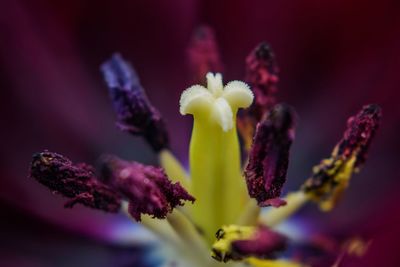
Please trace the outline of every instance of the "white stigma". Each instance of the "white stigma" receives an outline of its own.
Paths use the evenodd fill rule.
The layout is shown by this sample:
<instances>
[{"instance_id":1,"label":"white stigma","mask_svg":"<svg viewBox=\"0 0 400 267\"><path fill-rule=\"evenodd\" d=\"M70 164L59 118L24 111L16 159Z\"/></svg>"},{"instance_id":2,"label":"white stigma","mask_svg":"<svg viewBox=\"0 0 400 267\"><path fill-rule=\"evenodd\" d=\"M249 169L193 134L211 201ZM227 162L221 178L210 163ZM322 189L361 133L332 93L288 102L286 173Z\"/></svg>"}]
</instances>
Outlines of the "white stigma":
<instances>
[{"instance_id":1,"label":"white stigma","mask_svg":"<svg viewBox=\"0 0 400 267\"><path fill-rule=\"evenodd\" d=\"M206 75L207 81L207 88L200 85L194 85L183 91L180 100L180 113L184 115L188 114L209 116L210 119L218 123L225 132L233 128L234 124L234 116L239 108L245 108L250 106L254 98L253 94L249 87L246 83L239 81L235 81L229 82L224 88L222 80L222 75L219 73L209 73Z\"/></svg>"}]
</instances>

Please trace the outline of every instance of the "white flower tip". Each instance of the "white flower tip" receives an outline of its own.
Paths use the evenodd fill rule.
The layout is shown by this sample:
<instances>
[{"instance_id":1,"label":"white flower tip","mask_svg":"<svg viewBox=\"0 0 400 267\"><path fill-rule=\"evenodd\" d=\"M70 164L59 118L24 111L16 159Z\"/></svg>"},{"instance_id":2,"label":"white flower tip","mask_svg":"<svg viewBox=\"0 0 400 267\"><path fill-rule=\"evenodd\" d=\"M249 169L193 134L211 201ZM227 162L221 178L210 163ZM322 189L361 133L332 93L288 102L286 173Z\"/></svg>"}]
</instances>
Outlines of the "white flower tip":
<instances>
[{"instance_id":1,"label":"white flower tip","mask_svg":"<svg viewBox=\"0 0 400 267\"><path fill-rule=\"evenodd\" d=\"M194 85L183 91L180 100L180 112L182 115L191 114L202 114L202 116L211 116L211 120L217 122L225 132L233 128L234 124L233 115L240 108L245 108L250 106L253 101L254 97L253 93L246 83L239 81L234 81L230 82L223 88L222 75L219 73L209 73L206 75L207 81L207 88L200 85Z\"/></svg>"},{"instance_id":2,"label":"white flower tip","mask_svg":"<svg viewBox=\"0 0 400 267\"><path fill-rule=\"evenodd\" d=\"M219 99L218 97L214 103L212 113L212 119L214 120L220 125L224 132L226 132L233 128L233 113L231 107L227 101L224 98L220 97Z\"/></svg>"},{"instance_id":3,"label":"white flower tip","mask_svg":"<svg viewBox=\"0 0 400 267\"><path fill-rule=\"evenodd\" d=\"M190 114L194 114L194 113L205 109L209 109L209 107L213 101L213 97L207 89L200 85L194 85L183 91L179 102L180 106L180 113L183 115Z\"/></svg>"},{"instance_id":4,"label":"white flower tip","mask_svg":"<svg viewBox=\"0 0 400 267\"><path fill-rule=\"evenodd\" d=\"M241 81L231 81L226 85L224 89L223 96L229 103L232 107L233 108L245 108L249 107L252 103L254 98L254 95L249 86L245 83Z\"/></svg>"},{"instance_id":5,"label":"white flower tip","mask_svg":"<svg viewBox=\"0 0 400 267\"><path fill-rule=\"evenodd\" d=\"M222 94L223 88L222 76L221 73L216 73L214 74L210 72L206 74L207 83L207 87L213 95L217 97L221 94Z\"/></svg>"}]
</instances>

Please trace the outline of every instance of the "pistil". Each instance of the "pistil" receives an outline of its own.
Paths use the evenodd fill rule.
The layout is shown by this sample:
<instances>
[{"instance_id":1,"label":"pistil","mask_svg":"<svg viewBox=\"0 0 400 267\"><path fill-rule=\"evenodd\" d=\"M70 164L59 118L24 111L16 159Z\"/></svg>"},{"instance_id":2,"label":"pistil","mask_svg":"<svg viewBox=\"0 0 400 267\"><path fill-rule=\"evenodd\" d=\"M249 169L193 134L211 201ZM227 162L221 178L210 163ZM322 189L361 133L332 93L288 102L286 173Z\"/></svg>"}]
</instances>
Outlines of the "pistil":
<instances>
[{"instance_id":1,"label":"pistil","mask_svg":"<svg viewBox=\"0 0 400 267\"><path fill-rule=\"evenodd\" d=\"M240 152L235 119L238 108L248 107L253 99L253 94L245 83L237 81L232 82L223 87L221 74L214 75L210 73L207 76L207 88L197 85L191 87L182 93L180 110L181 114L193 114L194 122L190 146L190 172L192 180L191 193L199 200L192 208L193 219L200 228L209 244L213 241L216 230L222 225L236 222L248 199L244 182L241 176L240 157Z\"/></svg>"}]
</instances>

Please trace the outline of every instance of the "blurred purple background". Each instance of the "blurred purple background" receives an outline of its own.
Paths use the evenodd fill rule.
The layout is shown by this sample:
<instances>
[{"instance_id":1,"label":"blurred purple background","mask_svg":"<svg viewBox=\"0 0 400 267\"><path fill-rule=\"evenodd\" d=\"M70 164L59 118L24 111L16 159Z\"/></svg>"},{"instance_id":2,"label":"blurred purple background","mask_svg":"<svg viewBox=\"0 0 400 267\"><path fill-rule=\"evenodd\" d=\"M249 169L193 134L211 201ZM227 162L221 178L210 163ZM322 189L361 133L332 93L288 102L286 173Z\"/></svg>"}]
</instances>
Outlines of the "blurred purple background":
<instances>
[{"instance_id":1,"label":"blurred purple background","mask_svg":"<svg viewBox=\"0 0 400 267\"><path fill-rule=\"evenodd\" d=\"M128 223L124 218L78 207L71 210L62 209L63 198L51 195L46 188L27 178L30 158L33 153L45 149L56 151L78 161L93 163L99 154L106 152L147 163L156 163L156 157L142 140L120 132L114 126L114 115L98 66L116 50L134 64L152 102L162 112L170 130L173 150L186 165L191 118L178 115L179 93L189 85L186 51L193 30L204 22L215 29L225 69L225 80L240 79L244 76L244 58L256 44L264 40L270 43L275 52L280 69L279 99L295 106L300 118L296 139L292 152L287 190L295 190L310 173L312 166L328 155L344 130L347 118L358 111L364 103L379 103L383 108L384 117L365 168L351 181L351 185L339 206L331 214L320 214L313 204L302 210L297 217L313 221L312 228L315 232L363 233L376 239L363 260L349 261L343 266L399 266L398 243L400 236L399 179L398 157L400 125L399 92L400 74L400 2L395 0L367 1L334 0L330 1L305 0L293 1L210 1L179 0L173 1L79 1L1 0L0 5L0 143L0 204L2 212L0 223L0 266L139 266L136 256L141 253L135 246L125 247L126 235L118 230ZM134 240L136 231L133 226L131 235Z\"/></svg>"}]
</instances>

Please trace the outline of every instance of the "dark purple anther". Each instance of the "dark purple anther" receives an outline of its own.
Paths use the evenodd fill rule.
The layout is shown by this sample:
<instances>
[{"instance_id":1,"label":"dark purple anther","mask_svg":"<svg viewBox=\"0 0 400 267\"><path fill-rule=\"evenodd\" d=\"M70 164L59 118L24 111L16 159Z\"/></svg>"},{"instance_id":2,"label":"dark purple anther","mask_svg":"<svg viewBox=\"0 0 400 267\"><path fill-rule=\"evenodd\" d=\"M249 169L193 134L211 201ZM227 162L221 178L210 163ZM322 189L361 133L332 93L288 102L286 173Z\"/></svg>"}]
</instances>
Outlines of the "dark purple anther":
<instances>
[{"instance_id":1,"label":"dark purple anther","mask_svg":"<svg viewBox=\"0 0 400 267\"><path fill-rule=\"evenodd\" d=\"M142 214L149 214L156 218L165 218L167 214L173 210L178 205L182 206L184 201L192 201L196 200L178 183L173 184L168 178L162 169L154 166L148 166L135 162L124 161L114 156L104 156L101 160L101 176L104 183L108 184L120 192L129 203L129 212L135 220L140 221Z\"/></svg>"},{"instance_id":2,"label":"dark purple anther","mask_svg":"<svg viewBox=\"0 0 400 267\"><path fill-rule=\"evenodd\" d=\"M249 161L245 170L245 177L250 197L255 198L260 206L273 206L278 207L285 204L285 201L279 198L283 185L285 182L289 159L289 150L294 138L294 134L295 114L292 108L284 104L278 104L272 109L267 118L260 122L257 126L249 156Z\"/></svg>"},{"instance_id":3,"label":"dark purple anther","mask_svg":"<svg viewBox=\"0 0 400 267\"><path fill-rule=\"evenodd\" d=\"M331 203L326 210L330 210L338 201L343 191L348 185L350 179L353 173L360 170L366 159L371 142L379 126L380 119L382 115L381 109L378 105L372 104L370 105L365 105L358 114L349 118L347 123L347 127L342 138L335 147L330 158L321 161L319 165L315 166L311 177L307 179L303 186L303 190L313 197L314 200L327 203Z\"/></svg>"},{"instance_id":4,"label":"dark purple anther","mask_svg":"<svg viewBox=\"0 0 400 267\"><path fill-rule=\"evenodd\" d=\"M274 55L269 45L265 43L261 43L250 53L246 59L246 74L245 81L247 82L254 93L255 99L252 105L248 110L248 115L253 117L257 123L259 122L265 114L271 110L276 103L275 95L277 91L278 73L278 69Z\"/></svg>"},{"instance_id":5,"label":"dark purple anther","mask_svg":"<svg viewBox=\"0 0 400 267\"><path fill-rule=\"evenodd\" d=\"M202 26L196 29L192 37L187 51L188 59L189 66L192 77L192 82L199 84L204 83L206 75L209 72L215 73L222 72L222 65L214 32L212 28L206 26Z\"/></svg>"},{"instance_id":6,"label":"dark purple anther","mask_svg":"<svg viewBox=\"0 0 400 267\"><path fill-rule=\"evenodd\" d=\"M232 258L246 258L250 257L263 258L274 258L277 252L279 252L285 249L287 245L287 238L281 234L280 234L269 229L267 227L259 226L256 231L250 239L233 241L231 245L232 247Z\"/></svg>"},{"instance_id":7,"label":"dark purple anther","mask_svg":"<svg viewBox=\"0 0 400 267\"><path fill-rule=\"evenodd\" d=\"M109 212L118 212L121 205L120 195L110 187L97 180L92 167L83 163L79 164L74 164L67 158L59 154L47 151L33 155L30 172L30 176L53 191L71 199L71 200L65 203L65 207L72 207L77 203L93 208L103 210Z\"/></svg>"},{"instance_id":8,"label":"dark purple anther","mask_svg":"<svg viewBox=\"0 0 400 267\"><path fill-rule=\"evenodd\" d=\"M351 156L355 151L357 154L355 165L355 169L361 167L364 163L367 157L367 153L372 140L379 126L380 119L382 115L380 106L373 104L369 105L365 105L362 109L358 114L354 116L349 118L347 124L347 128L342 139L338 144L338 155L347 158Z\"/></svg>"},{"instance_id":9,"label":"dark purple anther","mask_svg":"<svg viewBox=\"0 0 400 267\"><path fill-rule=\"evenodd\" d=\"M257 123L264 119L276 103L276 99L275 95L277 91L278 75L278 69L273 52L267 43L261 43L250 53L246 59L246 73L245 80L249 85L254 94L254 100L252 104L249 108L239 112L238 121L238 129L243 139L246 151L250 149L251 143Z\"/></svg>"},{"instance_id":10,"label":"dark purple anther","mask_svg":"<svg viewBox=\"0 0 400 267\"><path fill-rule=\"evenodd\" d=\"M138 77L133 67L118 54L114 54L111 59L105 62L101 67L105 80L109 88L110 95L113 102L114 109L117 115L117 125L121 130L126 131L134 135L139 135L143 136L156 152L168 147L169 143L168 136L164 122L159 112L150 103L141 85Z\"/></svg>"}]
</instances>

